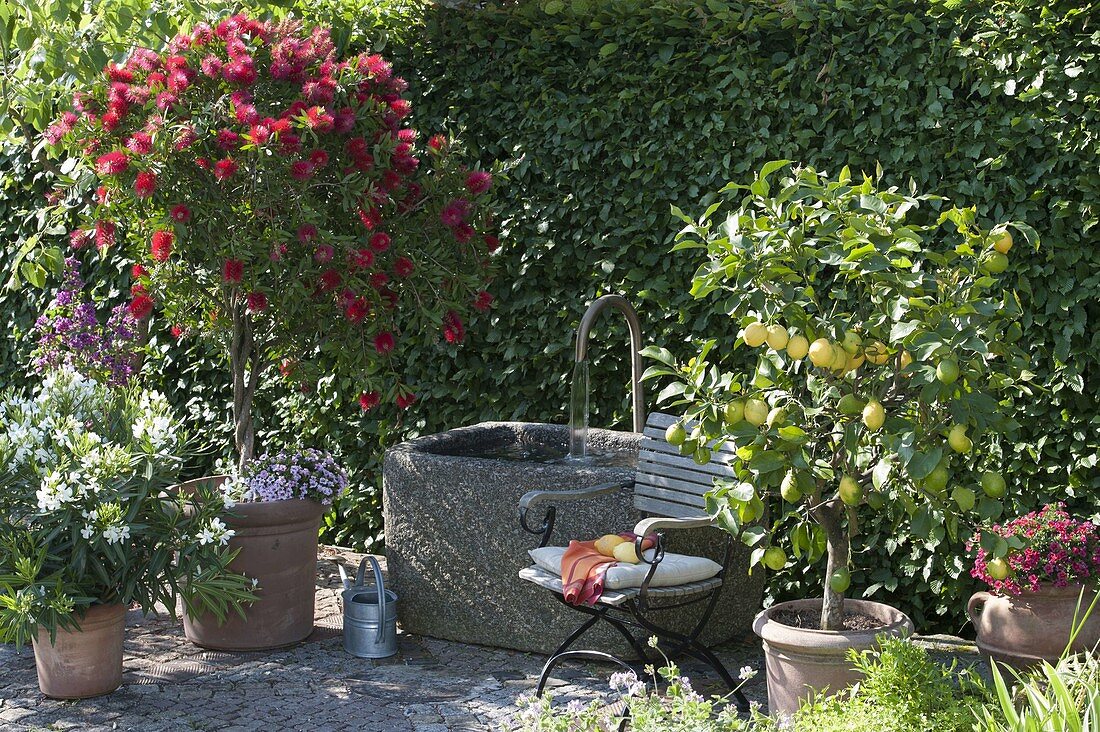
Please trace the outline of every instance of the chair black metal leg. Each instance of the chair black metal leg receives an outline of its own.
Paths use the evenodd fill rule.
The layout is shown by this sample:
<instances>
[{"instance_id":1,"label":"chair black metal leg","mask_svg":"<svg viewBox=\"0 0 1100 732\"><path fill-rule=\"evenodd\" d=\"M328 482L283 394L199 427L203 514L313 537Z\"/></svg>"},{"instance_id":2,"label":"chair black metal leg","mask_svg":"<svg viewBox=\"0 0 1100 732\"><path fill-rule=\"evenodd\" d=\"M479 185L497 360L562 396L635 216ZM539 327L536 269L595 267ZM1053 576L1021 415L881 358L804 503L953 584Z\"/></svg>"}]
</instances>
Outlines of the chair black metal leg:
<instances>
[{"instance_id":1,"label":"chair black metal leg","mask_svg":"<svg viewBox=\"0 0 1100 732\"><path fill-rule=\"evenodd\" d=\"M650 663L645 647L626 626L622 621L606 613L602 618L615 628L627 641L638 656L639 663L644 664Z\"/></svg>"},{"instance_id":2,"label":"chair black metal leg","mask_svg":"<svg viewBox=\"0 0 1100 732\"><path fill-rule=\"evenodd\" d=\"M560 657L564 656L568 648L588 630L600 620L603 614L598 612L593 612L591 617L570 634L560 646L547 659L540 675L536 695L540 699L550 672L557 663Z\"/></svg>"},{"instance_id":3,"label":"chair black metal leg","mask_svg":"<svg viewBox=\"0 0 1100 732\"><path fill-rule=\"evenodd\" d=\"M565 651L554 655L546 662L536 693L536 698L541 698L547 680L551 671L563 661L574 658L578 658L615 663L626 670L633 672L633 668L623 660L604 652L589 650L575 650L573 651Z\"/></svg>"}]
</instances>

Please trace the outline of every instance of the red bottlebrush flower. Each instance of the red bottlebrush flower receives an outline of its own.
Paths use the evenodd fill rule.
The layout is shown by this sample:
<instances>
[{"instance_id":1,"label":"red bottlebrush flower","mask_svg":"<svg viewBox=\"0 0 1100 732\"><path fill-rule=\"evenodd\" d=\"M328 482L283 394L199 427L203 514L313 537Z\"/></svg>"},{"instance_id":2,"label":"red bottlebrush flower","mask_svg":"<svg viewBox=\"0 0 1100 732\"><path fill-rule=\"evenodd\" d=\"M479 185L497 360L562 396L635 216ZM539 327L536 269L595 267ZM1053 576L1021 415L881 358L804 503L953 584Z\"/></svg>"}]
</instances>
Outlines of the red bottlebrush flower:
<instances>
[{"instance_id":1,"label":"red bottlebrush flower","mask_svg":"<svg viewBox=\"0 0 1100 732\"><path fill-rule=\"evenodd\" d=\"M193 128L189 127L184 127L178 134L175 143L175 150L182 150L187 148L197 140L197 135Z\"/></svg>"},{"instance_id":2,"label":"red bottlebrush flower","mask_svg":"<svg viewBox=\"0 0 1100 732\"><path fill-rule=\"evenodd\" d=\"M165 91L157 95L156 100L156 104L157 108L163 111L173 107L178 101L178 96L173 93Z\"/></svg>"},{"instance_id":3,"label":"red bottlebrush flower","mask_svg":"<svg viewBox=\"0 0 1100 732\"><path fill-rule=\"evenodd\" d=\"M360 406L363 411L368 411L376 407L380 403L381 397L380 392L375 391L361 393L358 400Z\"/></svg>"},{"instance_id":4,"label":"red bottlebrush flower","mask_svg":"<svg viewBox=\"0 0 1100 732\"><path fill-rule=\"evenodd\" d=\"M143 294L147 294L147 290L144 285L140 283L136 283L132 285L130 290L131 296L135 296Z\"/></svg>"},{"instance_id":5,"label":"red bottlebrush flower","mask_svg":"<svg viewBox=\"0 0 1100 732\"><path fill-rule=\"evenodd\" d=\"M220 129L216 134L217 145L224 150L232 150L238 143L239 138L238 134L228 129Z\"/></svg>"},{"instance_id":6,"label":"red bottlebrush flower","mask_svg":"<svg viewBox=\"0 0 1100 732\"><path fill-rule=\"evenodd\" d=\"M115 238L116 226L114 222L101 220L96 223L94 236L97 247L102 250L112 246L115 242Z\"/></svg>"},{"instance_id":7,"label":"red bottlebrush flower","mask_svg":"<svg viewBox=\"0 0 1100 732\"><path fill-rule=\"evenodd\" d=\"M496 236L490 235L485 235L483 239L489 252L494 253L500 249L500 241Z\"/></svg>"},{"instance_id":8,"label":"red bottlebrush flower","mask_svg":"<svg viewBox=\"0 0 1100 732\"><path fill-rule=\"evenodd\" d=\"M127 148L136 154L141 155L148 154L152 148L152 138L150 134L142 131L136 131L129 139L126 144Z\"/></svg>"},{"instance_id":9,"label":"red bottlebrush flower","mask_svg":"<svg viewBox=\"0 0 1100 732\"><path fill-rule=\"evenodd\" d=\"M494 298L489 292L483 290L478 292L474 299L473 306L475 309L481 312L487 312L490 308Z\"/></svg>"},{"instance_id":10,"label":"red bottlebrush flower","mask_svg":"<svg viewBox=\"0 0 1100 732\"><path fill-rule=\"evenodd\" d=\"M331 245L325 244L321 244L316 247L313 257L316 262L321 263L328 263L333 259L335 251Z\"/></svg>"},{"instance_id":11,"label":"red bottlebrush flower","mask_svg":"<svg viewBox=\"0 0 1100 732\"><path fill-rule=\"evenodd\" d=\"M101 116L100 123L105 131L110 132L117 128L121 120L121 116L116 111L108 111Z\"/></svg>"},{"instance_id":12,"label":"red bottlebrush flower","mask_svg":"<svg viewBox=\"0 0 1100 732\"><path fill-rule=\"evenodd\" d=\"M247 103L235 105L234 115L239 124L246 125L251 125L259 121L260 117L254 105Z\"/></svg>"},{"instance_id":13,"label":"red bottlebrush flower","mask_svg":"<svg viewBox=\"0 0 1100 732\"><path fill-rule=\"evenodd\" d=\"M191 211L185 204L178 204L170 208L170 218L179 223L188 223L191 218Z\"/></svg>"},{"instance_id":14,"label":"red bottlebrush flower","mask_svg":"<svg viewBox=\"0 0 1100 732\"><path fill-rule=\"evenodd\" d=\"M173 93L178 94L186 90L191 85L191 80L188 74L181 70L176 70L169 75L168 82L168 89Z\"/></svg>"},{"instance_id":15,"label":"red bottlebrush flower","mask_svg":"<svg viewBox=\"0 0 1100 732\"><path fill-rule=\"evenodd\" d=\"M409 258L402 256L397 258L394 263L394 273L396 277L403 278L410 276L415 270L415 265Z\"/></svg>"},{"instance_id":16,"label":"red bottlebrush flower","mask_svg":"<svg viewBox=\"0 0 1100 732\"><path fill-rule=\"evenodd\" d=\"M418 158L410 155L394 155L390 161L396 171L404 175L410 175L416 171L420 162Z\"/></svg>"},{"instance_id":17,"label":"red bottlebrush flower","mask_svg":"<svg viewBox=\"0 0 1100 732\"><path fill-rule=\"evenodd\" d=\"M238 165L232 158L225 158L216 162L214 166L214 176L218 181L223 181L231 177L238 169Z\"/></svg>"},{"instance_id":18,"label":"red bottlebrush flower","mask_svg":"<svg viewBox=\"0 0 1100 732\"><path fill-rule=\"evenodd\" d=\"M444 225L452 228L460 225L464 222L469 210L469 203L464 199L455 199L446 204L441 211L440 216L440 220Z\"/></svg>"},{"instance_id":19,"label":"red bottlebrush flower","mask_svg":"<svg viewBox=\"0 0 1100 732\"><path fill-rule=\"evenodd\" d=\"M345 151L349 157L355 158L369 154L369 149L367 141L362 136L358 136L349 139L345 144Z\"/></svg>"},{"instance_id":20,"label":"red bottlebrush flower","mask_svg":"<svg viewBox=\"0 0 1100 732\"><path fill-rule=\"evenodd\" d=\"M182 326L176 324L171 327L170 332L173 337L178 340L181 338L184 332Z\"/></svg>"},{"instance_id":21,"label":"red bottlebrush flower","mask_svg":"<svg viewBox=\"0 0 1100 732\"><path fill-rule=\"evenodd\" d=\"M70 245L75 251L83 248L89 244L92 238L91 232L81 229L74 229L70 234Z\"/></svg>"},{"instance_id":22,"label":"red bottlebrush flower","mask_svg":"<svg viewBox=\"0 0 1100 732\"><path fill-rule=\"evenodd\" d=\"M280 135L290 132L290 122L286 119L270 119L265 121L265 123L269 128L273 134Z\"/></svg>"},{"instance_id":23,"label":"red bottlebrush flower","mask_svg":"<svg viewBox=\"0 0 1100 732\"><path fill-rule=\"evenodd\" d=\"M152 298L145 294L139 294L132 299L129 305L129 312L135 319L142 320L148 317L152 312L154 305Z\"/></svg>"},{"instance_id":24,"label":"red bottlebrush flower","mask_svg":"<svg viewBox=\"0 0 1100 732\"><path fill-rule=\"evenodd\" d=\"M175 238L171 231L163 230L159 230L153 233L151 241L151 255L153 260L159 263L166 262L169 258L172 251Z\"/></svg>"},{"instance_id":25,"label":"red bottlebrush flower","mask_svg":"<svg viewBox=\"0 0 1100 732\"><path fill-rule=\"evenodd\" d=\"M355 110L349 107L345 107L338 111L334 118L334 131L340 134L346 134L350 132L354 129L356 122L356 115Z\"/></svg>"},{"instance_id":26,"label":"red bottlebrush flower","mask_svg":"<svg viewBox=\"0 0 1100 732\"><path fill-rule=\"evenodd\" d=\"M348 253L348 260L349 266L353 269L365 269L371 267L374 261L374 254L370 249L364 248L353 250Z\"/></svg>"},{"instance_id":27,"label":"red bottlebrush flower","mask_svg":"<svg viewBox=\"0 0 1100 732\"><path fill-rule=\"evenodd\" d=\"M326 111L324 107L318 106L314 106L305 110L305 119L307 126L317 132L322 133L330 131L334 128L334 119L332 115Z\"/></svg>"},{"instance_id":28,"label":"red bottlebrush flower","mask_svg":"<svg viewBox=\"0 0 1100 732\"><path fill-rule=\"evenodd\" d=\"M406 394L399 394L396 398L396 404L400 409L404 410L416 403L417 397L415 393L410 392Z\"/></svg>"},{"instance_id":29,"label":"red bottlebrush flower","mask_svg":"<svg viewBox=\"0 0 1100 732\"><path fill-rule=\"evenodd\" d=\"M95 170L100 175L117 175L126 171L129 165L129 161L125 153L121 151L113 151L98 157L95 164Z\"/></svg>"},{"instance_id":30,"label":"red bottlebrush flower","mask_svg":"<svg viewBox=\"0 0 1100 732\"><path fill-rule=\"evenodd\" d=\"M156 189L157 183L157 177L154 173L147 171L143 171L137 174L134 186L135 195L139 198L148 198L152 196Z\"/></svg>"},{"instance_id":31,"label":"red bottlebrush flower","mask_svg":"<svg viewBox=\"0 0 1100 732\"><path fill-rule=\"evenodd\" d=\"M167 77L165 74L158 71L149 74L146 78L146 82L150 90L163 89L167 84Z\"/></svg>"},{"instance_id":32,"label":"red bottlebrush flower","mask_svg":"<svg viewBox=\"0 0 1100 732\"><path fill-rule=\"evenodd\" d=\"M385 355L391 353L395 347L395 338L391 332L385 331L378 334L374 339L374 345L378 353Z\"/></svg>"},{"instance_id":33,"label":"red bottlebrush flower","mask_svg":"<svg viewBox=\"0 0 1100 732\"><path fill-rule=\"evenodd\" d=\"M472 195L479 195L489 190L492 184L492 177L488 172L482 171L472 171L466 176L465 186L468 192Z\"/></svg>"},{"instance_id":34,"label":"red bottlebrush flower","mask_svg":"<svg viewBox=\"0 0 1100 732\"><path fill-rule=\"evenodd\" d=\"M258 75L254 68L252 58L245 56L234 59L223 67L222 72L223 77L228 81L246 86L250 86L256 82Z\"/></svg>"},{"instance_id":35,"label":"red bottlebrush flower","mask_svg":"<svg viewBox=\"0 0 1100 732\"><path fill-rule=\"evenodd\" d=\"M131 268L131 277L134 279L138 279L146 275L147 273L146 269L140 264L134 264Z\"/></svg>"},{"instance_id":36,"label":"red bottlebrush flower","mask_svg":"<svg viewBox=\"0 0 1100 732\"><path fill-rule=\"evenodd\" d=\"M297 232L297 237L300 243L306 244L313 241L317 237L318 233L316 226L307 223L299 226Z\"/></svg>"},{"instance_id":37,"label":"red bottlebrush flower","mask_svg":"<svg viewBox=\"0 0 1100 732\"><path fill-rule=\"evenodd\" d=\"M397 190L401 186L402 180L401 176L396 170L385 170L382 175L382 179L379 184L378 188L378 192L382 194L382 201L386 199L386 192Z\"/></svg>"},{"instance_id":38,"label":"red bottlebrush flower","mask_svg":"<svg viewBox=\"0 0 1100 732\"><path fill-rule=\"evenodd\" d=\"M266 124L258 123L251 126L248 136L253 145L260 146L266 143L271 138L271 130Z\"/></svg>"},{"instance_id":39,"label":"red bottlebrush flower","mask_svg":"<svg viewBox=\"0 0 1100 732\"><path fill-rule=\"evenodd\" d=\"M103 71L111 82L121 82L128 83L132 82L134 77L132 72L124 67L118 65L113 62L108 62Z\"/></svg>"},{"instance_id":40,"label":"red bottlebrush flower","mask_svg":"<svg viewBox=\"0 0 1100 732\"><path fill-rule=\"evenodd\" d=\"M330 292L336 290L340 285L342 281L342 277L338 271L331 269L326 271L321 275L320 282L320 292Z\"/></svg>"},{"instance_id":41,"label":"red bottlebrush flower","mask_svg":"<svg viewBox=\"0 0 1100 732\"><path fill-rule=\"evenodd\" d=\"M431 137L428 142L428 147L437 152L441 152L446 149L448 142L445 136L437 134Z\"/></svg>"},{"instance_id":42,"label":"red bottlebrush flower","mask_svg":"<svg viewBox=\"0 0 1100 732\"><path fill-rule=\"evenodd\" d=\"M279 363L278 368L280 375L288 379L296 370L297 364L294 360L288 359L284 359Z\"/></svg>"},{"instance_id":43,"label":"red bottlebrush flower","mask_svg":"<svg viewBox=\"0 0 1100 732\"><path fill-rule=\"evenodd\" d=\"M98 204L101 205L107 205L109 200L109 191L106 186L99 186L96 191L95 197Z\"/></svg>"},{"instance_id":44,"label":"red bottlebrush flower","mask_svg":"<svg viewBox=\"0 0 1100 732\"><path fill-rule=\"evenodd\" d=\"M198 157L195 161L196 165L201 169L205 170L209 170L211 167L210 161L204 157Z\"/></svg>"},{"instance_id":45,"label":"red bottlebrush flower","mask_svg":"<svg viewBox=\"0 0 1100 732\"><path fill-rule=\"evenodd\" d=\"M288 155L298 153L301 148L300 136L296 134L287 132L289 133L280 134L279 140L281 152Z\"/></svg>"},{"instance_id":46,"label":"red bottlebrush flower","mask_svg":"<svg viewBox=\"0 0 1100 732\"><path fill-rule=\"evenodd\" d=\"M403 119L411 113L411 104L408 100L402 99L397 99L390 103L390 109L393 115L399 120Z\"/></svg>"},{"instance_id":47,"label":"red bottlebrush flower","mask_svg":"<svg viewBox=\"0 0 1100 732\"><path fill-rule=\"evenodd\" d=\"M461 243L465 243L471 240L476 233L474 227L467 223L463 223L453 228L453 234L456 240Z\"/></svg>"},{"instance_id":48,"label":"red bottlebrush flower","mask_svg":"<svg viewBox=\"0 0 1100 732\"><path fill-rule=\"evenodd\" d=\"M372 230L381 224L381 214L376 208L372 208L367 210L360 209L358 213L361 220L364 225L368 230Z\"/></svg>"},{"instance_id":49,"label":"red bottlebrush flower","mask_svg":"<svg viewBox=\"0 0 1100 732\"><path fill-rule=\"evenodd\" d=\"M366 299L360 296L353 299L345 308L345 314L349 321L353 323L358 324L363 321L370 310L370 304Z\"/></svg>"},{"instance_id":50,"label":"red bottlebrush flower","mask_svg":"<svg viewBox=\"0 0 1100 732\"><path fill-rule=\"evenodd\" d=\"M200 69L206 77L214 78L220 75L224 63L216 56L212 54L205 57L200 64Z\"/></svg>"},{"instance_id":51,"label":"red bottlebrush flower","mask_svg":"<svg viewBox=\"0 0 1100 732\"><path fill-rule=\"evenodd\" d=\"M448 311L443 320L443 333L445 340L449 343L454 344L461 343L465 337L465 330L462 322L458 315L453 311Z\"/></svg>"},{"instance_id":52,"label":"red bottlebrush flower","mask_svg":"<svg viewBox=\"0 0 1100 732\"><path fill-rule=\"evenodd\" d=\"M291 163L289 172L292 178L299 181L306 181L313 177L314 165L308 161L300 160Z\"/></svg>"},{"instance_id":53,"label":"red bottlebrush flower","mask_svg":"<svg viewBox=\"0 0 1100 732\"><path fill-rule=\"evenodd\" d=\"M323 167L329 163L329 156L327 152L323 150L318 149L311 152L308 159L312 165L318 168Z\"/></svg>"},{"instance_id":54,"label":"red bottlebrush flower","mask_svg":"<svg viewBox=\"0 0 1100 732\"><path fill-rule=\"evenodd\" d=\"M271 261L280 261L283 255L285 255L288 250L287 244L279 243L273 246L269 256Z\"/></svg>"},{"instance_id":55,"label":"red bottlebrush flower","mask_svg":"<svg viewBox=\"0 0 1100 732\"><path fill-rule=\"evenodd\" d=\"M235 284L240 283L243 277L244 265L242 261L235 259L228 259L224 262L222 271L223 282L230 284Z\"/></svg>"},{"instance_id":56,"label":"red bottlebrush flower","mask_svg":"<svg viewBox=\"0 0 1100 732\"><path fill-rule=\"evenodd\" d=\"M392 241L390 236L383 232L376 232L370 237L369 244L370 248L376 252L380 253L386 251L391 245Z\"/></svg>"},{"instance_id":57,"label":"red bottlebrush flower","mask_svg":"<svg viewBox=\"0 0 1100 732\"><path fill-rule=\"evenodd\" d=\"M265 311L268 307L268 297L262 292L254 291L249 293L246 299L247 307L248 311L253 312L260 312Z\"/></svg>"},{"instance_id":58,"label":"red bottlebrush flower","mask_svg":"<svg viewBox=\"0 0 1100 732\"><path fill-rule=\"evenodd\" d=\"M370 276L369 280L372 287L377 290L381 290L386 287L389 281L388 277L385 273L377 272Z\"/></svg>"}]
</instances>

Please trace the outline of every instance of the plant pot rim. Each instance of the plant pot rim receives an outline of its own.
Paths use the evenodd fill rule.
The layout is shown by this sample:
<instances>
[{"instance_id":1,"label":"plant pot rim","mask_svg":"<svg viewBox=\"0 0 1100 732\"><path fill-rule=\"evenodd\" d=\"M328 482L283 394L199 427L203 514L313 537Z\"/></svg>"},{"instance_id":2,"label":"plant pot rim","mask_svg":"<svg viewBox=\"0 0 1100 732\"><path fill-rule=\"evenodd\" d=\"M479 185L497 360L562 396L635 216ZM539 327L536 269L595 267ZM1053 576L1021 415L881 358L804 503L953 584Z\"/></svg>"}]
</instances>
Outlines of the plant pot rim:
<instances>
[{"instance_id":1,"label":"plant pot rim","mask_svg":"<svg viewBox=\"0 0 1100 732\"><path fill-rule=\"evenodd\" d=\"M872 647L878 635L910 635L915 626L905 613L889 605L867 600L845 599L846 613L853 610L881 621L883 625L874 629L833 631L795 627L778 622L771 617L774 613L785 610L820 612L824 598L813 598L778 603L760 612L753 621L753 631L769 645L803 648L809 646L825 649L838 649Z\"/></svg>"},{"instance_id":2,"label":"plant pot rim","mask_svg":"<svg viewBox=\"0 0 1100 732\"><path fill-rule=\"evenodd\" d=\"M1016 594L997 591L991 588L978 591L997 597L1001 597L1009 599L1020 598L1062 596L1069 596L1078 597L1083 591L1087 593L1100 591L1100 582L1069 584L1060 588L1051 582L1041 582L1038 590L1033 591L1028 589Z\"/></svg>"}]
</instances>

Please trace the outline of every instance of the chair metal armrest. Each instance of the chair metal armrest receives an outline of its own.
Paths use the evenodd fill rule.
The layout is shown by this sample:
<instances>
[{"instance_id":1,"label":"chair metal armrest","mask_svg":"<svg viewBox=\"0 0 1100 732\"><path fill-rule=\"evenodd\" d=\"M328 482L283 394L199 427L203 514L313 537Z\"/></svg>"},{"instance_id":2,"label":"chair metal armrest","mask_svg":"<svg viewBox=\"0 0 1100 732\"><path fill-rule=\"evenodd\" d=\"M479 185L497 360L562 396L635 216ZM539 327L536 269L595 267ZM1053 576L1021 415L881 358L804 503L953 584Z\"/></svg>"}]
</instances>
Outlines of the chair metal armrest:
<instances>
[{"instance_id":1,"label":"chair metal armrest","mask_svg":"<svg viewBox=\"0 0 1100 732\"><path fill-rule=\"evenodd\" d=\"M537 490L529 491L521 497L518 508L520 528L529 533L541 536L540 547L546 546L551 535L556 517L557 508L554 504L547 507L540 525L533 527L528 523L528 513L530 509L540 504L583 500L615 492L633 485L633 479L601 484L576 489L560 490Z\"/></svg>"},{"instance_id":2,"label":"chair metal armrest","mask_svg":"<svg viewBox=\"0 0 1100 732\"><path fill-rule=\"evenodd\" d=\"M654 517L641 520L634 528L634 533L640 536L645 536L657 530L674 529L688 529L712 526L715 524L714 519L710 517L688 518Z\"/></svg>"}]
</instances>

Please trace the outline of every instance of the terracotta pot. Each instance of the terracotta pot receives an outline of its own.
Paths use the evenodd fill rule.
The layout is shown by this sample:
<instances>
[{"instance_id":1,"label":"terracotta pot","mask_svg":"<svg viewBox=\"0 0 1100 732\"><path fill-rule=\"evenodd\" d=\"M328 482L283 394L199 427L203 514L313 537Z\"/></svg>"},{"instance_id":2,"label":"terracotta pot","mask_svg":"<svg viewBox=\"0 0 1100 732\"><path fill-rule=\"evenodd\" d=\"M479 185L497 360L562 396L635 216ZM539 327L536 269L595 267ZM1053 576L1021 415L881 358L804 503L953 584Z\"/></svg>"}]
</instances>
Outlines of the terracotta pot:
<instances>
[{"instance_id":1,"label":"terracotta pot","mask_svg":"<svg viewBox=\"0 0 1100 732\"><path fill-rule=\"evenodd\" d=\"M236 504L222 520L237 533L229 542L231 548L240 550L228 568L258 581L257 601L243 608L245 618L230 610L226 623L219 625L213 614L205 613L193 617L184 613L184 633L191 642L202 647L218 650L259 650L282 647L302 641L313 632L319 524L326 507L311 500L288 500L268 502ZM179 486L178 490L185 491L198 481L190 481ZM198 479L221 482L226 476Z\"/></svg>"},{"instance_id":2,"label":"terracotta pot","mask_svg":"<svg viewBox=\"0 0 1100 732\"><path fill-rule=\"evenodd\" d=\"M878 635L905 637L912 633L914 625L905 614L891 606L869 601L845 599L845 609L863 614L881 621L882 627L860 631L827 631L799 628L781 624L771 618L775 613L785 610L802 611L820 615L823 599L807 599L776 604L756 616L752 629L764 640L769 706L770 714L793 714L802 702L813 695L836 693L859 681L860 676L847 658L849 648L864 651L875 647Z\"/></svg>"},{"instance_id":3,"label":"terracotta pot","mask_svg":"<svg viewBox=\"0 0 1100 732\"><path fill-rule=\"evenodd\" d=\"M1084 615L1097 592L1078 585L1060 588L1045 584L1036 592L1026 592L1016 596L997 595L986 592L975 593L968 602L967 613L976 628L978 648L984 655L1020 668L1032 667L1044 660L1052 662L1057 660L1067 648L1079 599L1081 603L1080 614ZM1100 602L1075 640L1071 650L1077 652L1093 649L1100 640Z\"/></svg>"},{"instance_id":4,"label":"terracotta pot","mask_svg":"<svg viewBox=\"0 0 1100 732\"><path fill-rule=\"evenodd\" d=\"M118 688L122 683L124 630L127 608L121 604L91 606L83 618L76 618L80 630L57 629L55 640L51 643L49 632L41 627L32 640L40 689L44 695L57 699L82 699L107 694Z\"/></svg>"}]
</instances>

